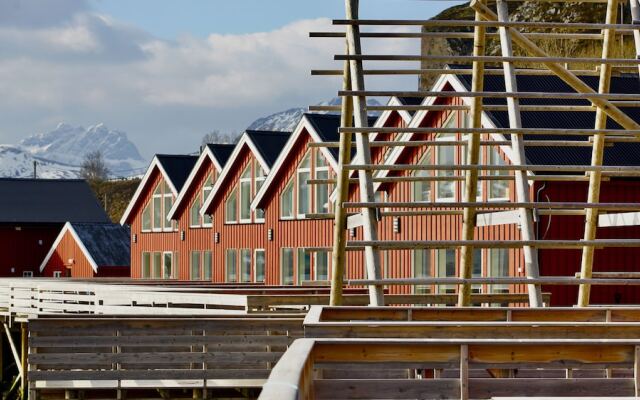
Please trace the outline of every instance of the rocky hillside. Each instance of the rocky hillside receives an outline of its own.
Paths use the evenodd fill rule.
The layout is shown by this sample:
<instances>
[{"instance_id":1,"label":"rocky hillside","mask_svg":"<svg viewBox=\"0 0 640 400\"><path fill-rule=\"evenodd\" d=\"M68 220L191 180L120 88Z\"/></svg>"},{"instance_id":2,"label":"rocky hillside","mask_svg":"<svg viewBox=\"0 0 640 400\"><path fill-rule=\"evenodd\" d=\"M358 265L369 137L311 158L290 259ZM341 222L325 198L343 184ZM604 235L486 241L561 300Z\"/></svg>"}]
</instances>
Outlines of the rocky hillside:
<instances>
[{"instance_id":1,"label":"rocky hillside","mask_svg":"<svg viewBox=\"0 0 640 400\"><path fill-rule=\"evenodd\" d=\"M522 3L509 3L510 9L510 20L515 21L539 21L572 23L583 22L604 22L606 10L606 4L588 3L560 3L527 1ZM536 39L535 43L551 55L560 56L585 57L601 57L601 41L589 40ZM422 54L427 55L431 54L466 55L472 55L473 43L471 39L453 39L425 38L422 42ZM475 14L468 4L464 4L447 9L433 18L437 20L474 20ZM618 41L614 47L614 57L635 58L634 42L632 36L625 36L623 42ZM487 42L487 55L501 55L499 41L490 37ZM472 27L464 28L457 27L451 28L442 28L424 28L423 31L442 31L473 32ZM434 78L425 76L421 80L421 87L426 90L433 84ZM620 22L620 14L626 23L630 21L630 12L628 3L625 3L624 11L618 15ZM574 64L570 67L577 69L592 69L595 65L580 65ZM425 62L422 68L436 68L443 65ZM521 52L518 46L514 46L515 55L528 55ZM556 29L557 32L569 32L565 29ZM495 3L489 2L490 7L494 8ZM570 30L576 33L581 32L576 30Z\"/></svg>"}]
</instances>

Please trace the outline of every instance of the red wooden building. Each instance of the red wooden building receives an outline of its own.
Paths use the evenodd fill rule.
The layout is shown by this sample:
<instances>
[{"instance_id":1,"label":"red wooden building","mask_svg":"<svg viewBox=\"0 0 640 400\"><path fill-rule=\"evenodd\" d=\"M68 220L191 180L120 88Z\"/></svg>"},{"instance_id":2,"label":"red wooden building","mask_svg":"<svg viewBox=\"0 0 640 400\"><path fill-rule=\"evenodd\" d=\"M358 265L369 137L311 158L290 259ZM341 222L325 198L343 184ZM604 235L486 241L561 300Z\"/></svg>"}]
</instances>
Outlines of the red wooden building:
<instances>
[{"instance_id":1,"label":"red wooden building","mask_svg":"<svg viewBox=\"0 0 640 400\"><path fill-rule=\"evenodd\" d=\"M3 178L0 182L0 248L3 255L0 259L0 276L7 277L37 276L42 261L66 222L81 223L110 223L109 218L101 207L87 183L82 180L13 179Z\"/></svg>"},{"instance_id":2,"label":"red wooden building","mask_svg":"<svg viewBox=\"0 0 640 400\"><path fill-rule=\"evenodd\" d=\"M168 218L169 212L197 161L199 157L187 155L156 155L150 165L120 221L122 225L128 224L131 228L131 276L135 278L158 279L177 279L180 267L180 255L179 250L181 238L177 223Z\"/></svg>"},{"instance_id":3,"label":"red wooden building","mask_svg":"<svg viewBox=\"0 0 640 400\"><path fill-rule=\"evenodd\" d=\"M130 277L130 232L128 227L117 224L79 223L66 223L62 229L40 266L39 270L40 276L53 277L87 278L102 277Z\"/></svg>"}]
</instances>

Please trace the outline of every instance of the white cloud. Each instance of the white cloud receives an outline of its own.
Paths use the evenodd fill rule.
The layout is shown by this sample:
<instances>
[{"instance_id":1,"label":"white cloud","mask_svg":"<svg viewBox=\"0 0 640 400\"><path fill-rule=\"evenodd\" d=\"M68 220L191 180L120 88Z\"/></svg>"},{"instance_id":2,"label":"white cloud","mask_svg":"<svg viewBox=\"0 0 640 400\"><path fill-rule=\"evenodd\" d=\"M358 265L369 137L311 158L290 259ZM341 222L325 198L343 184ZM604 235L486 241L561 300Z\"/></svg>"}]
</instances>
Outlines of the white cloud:
<instances>
[{"instance_id":1,"label":"white cloud","mask_svg":"<svg viewBox=\"0 0 640 400\"><path fill-rule=\"evenodd\" d=\"M130 134L146 154L163 151L184 151L197 145L201 135L213 129L241 130L255 118L293 106L302 106L335 96L340 87L340 78L310 77L310 70L316 68L340 68L342 63L332 62L334 54L344 52L344 42L339 39L312 39L307 36L310 31L324 31L332 28L328 19L301 20L269 32L235 35L213 34L206 38L184 36L172 41L160 40L134 28L83 10L75 10L64 24L29 26L26 22L19 26L0 25L0 76L12 78L0 80L0 108L11 112L0 124L0 141L8 142L8 138L50 128L46 126L56 117L72 124L88 124L103 122ZM419 46L402 41L388 40L366 48L369 53L415 53ZM189 137L179 137L177 130Z\"/></svg>"}]
</instances>

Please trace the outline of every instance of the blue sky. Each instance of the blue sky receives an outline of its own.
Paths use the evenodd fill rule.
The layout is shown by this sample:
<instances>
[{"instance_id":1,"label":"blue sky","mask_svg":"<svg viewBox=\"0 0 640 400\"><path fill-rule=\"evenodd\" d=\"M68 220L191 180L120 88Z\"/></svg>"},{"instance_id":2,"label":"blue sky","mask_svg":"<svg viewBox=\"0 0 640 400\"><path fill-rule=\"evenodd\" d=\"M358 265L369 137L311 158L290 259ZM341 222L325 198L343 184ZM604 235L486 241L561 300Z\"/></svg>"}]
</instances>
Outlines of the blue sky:
<instances>
[{"instance_id":1,"label":"blue sky","mask_svg":"<svg viewBox=\"0 0 640 400\"><path fill-rule=\"evenodd\" d=\"M268 31L297 20L323 17L332 18L344 18L344 0L155 0L136 0L132 1L114 0L92 0L94 8L118 19L133 24L163 38L169 39L187 33L203 37L211 33L242 33ZM361 18L387 18L392 6L394 18L429 18L441 10L454 4L450 1L418 0L363 0Z\"/></svg>"},{"instance_id":2,"label":"blue sky","mask_svg":"<svg viewBox=\"0 0 640 400\"><path fill-rule=\"evenodd\" d=\"M336 97L341 79L333 77L310 77L310 70L317 68L341 68L341 63L333 61L333 54L344 52L344 43L338 39L309 39L308 32L332 30L331 18L343 18L343 0L0 0L0 99L0 144L15 144L30 134L52 131L61 121L77 127L103 123L110 128L125 132L147 158L157 153L187 153L197 150L203 135L213 130L238 133L259 118L294 107L304 107ZM441 10L456 3L427 0L361 0L361 17L428 19ZM363 48L370 53L416 54L419 50L419 41L379 40ZM366 82L370 89L416 89L417 78L371 78Z\"/></svg>"}]
</instances>

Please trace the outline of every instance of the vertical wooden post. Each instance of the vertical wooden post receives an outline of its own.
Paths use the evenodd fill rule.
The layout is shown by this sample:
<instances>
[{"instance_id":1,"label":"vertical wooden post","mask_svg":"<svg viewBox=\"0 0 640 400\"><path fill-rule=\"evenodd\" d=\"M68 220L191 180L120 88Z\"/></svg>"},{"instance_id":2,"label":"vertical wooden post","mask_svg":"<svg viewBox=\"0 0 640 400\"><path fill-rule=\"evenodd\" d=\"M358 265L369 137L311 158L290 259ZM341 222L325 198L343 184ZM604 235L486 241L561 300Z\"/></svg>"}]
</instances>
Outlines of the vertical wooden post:
<instances>
[{"instance_id":1,"label":"vertical wooden post","mask_svg":"<svg viewBox=\"0 0 640 400\"><path fill-rule=\"evenodd\" d=\"M475 202L477 195L478 175L479 171L475 169L466 171L464 185L465 189L463 202ZM465 207L463 213L463 223L461 240L473 240L475 227L476 211L475 207ZM461 246L461 258L460 277L466 279L472 278L474 248L469 246ZM468 165L479 165L480 143L481 136L476 134L469 134L466 159ZM472 92L482 92L484 88L484 62L474 61L472 68ZM474 45L473 56L480 57L485 55L486 30L485 26L476 26L474 30ZM471 117L471 127L475 129L482 128L482 97L473 97L470 111ZM465 283L460 287L458 299L458 306L469 306L471 297L471 284ZM476 11L475 16L475 21L482 21L482 15ZM481 3L487 0L474 0L473 2Z\"/></svg>"},{"instance_id":2,"label":"vertical wooden post","mask_svg":"<svg viewBox=\"0 0 640 400\"><path fill-rule=\"evenodd\" d=\"M528 246L524 246L523 251L525 263L525 272L528 278L539 278L538 250ZM518 210L520 215L520 226L522 239L527 241L536 239L533 221L533 211L523 208ZM526 203L530 202L530 188L525 171L515 171L516 201ZM522 128L519 99L512 97L507 97L508 112L510 128L515 129ZM516 165L524 165L526 161L523 139L523 135L511 135L512 149L512 162ZM512 63L504 61L503 66L506 92L511 93L518 92L516 72ZM499 31L502 53L502 57L512 57L513 53L511 36L507 27L500 27ZM528 285L529 307L542 307L541 287L536 285ZM497 7L498 18L500 22L508 22L509 18L507 2L503 0L497 0Z\"/></svg>"},{"instance_id":3,"label":"vertical wooden post","mask_svg":"<svg viewBox=\"0 0 640 400\"><path fill-rule=\"evenodd\" d=\"M640 21L640 0L629 0L630 2L631 15L633 21ZM633 32L636 52L636 56L640 56L640 30L634 28ZM639 67L639 78L640 76L640 64Z\"/></svg>"},{"instance_id":4,"label":"vertical wooden post","mask_svg":"<svg viewBox=\"0 0 640 400\"><path fill-rule=\"evenodd\" d=\"M381 279L380 251L372 246L366 246L364 252L365 263L368 279L377 280ZM364 224L363 229L363 240L368 241L377 241L377 222L375 208L363 207L362 212ZM368 170L358 170L360 195L362 202L371 203L375 201L372 172ZM369 123L366 108L366 96L353 96L354 120L354 126L358 128L367 128ZM371 164L371 156L368 133L355 133L358 162L366 165ZM352 91L365 91L363 64L361 60L350 60ZM349 55L361 55L360 29L358 25L349 24L346 33ZM369 287L370 306L380 306L384 305L383 285L376 284ZM356 21L359 17L359 0L345 0L346 19Z\"/></svg>"},{"instance_id":5,"label":"vertical wooden post","mask_svg":"<svg viewBox=\"0 0 640 400\"><path fill-rule=\"evenodd\" d=\"M334 237L332 259L332 273L330 299L330 306L337 306L342 305L342 300L344 281L344 277L346 266L346 234L347 218L343 203L347 201L349 189L349 171L344 167L351 162L352 139L352 135L348 134L340 135L338 170L336 175L337 187L336 186L337 197L334 206ZM353 120L353 102L351 96L346 96L342 98L341 110L341 127L351 127ZM349 61L345 61L344 67L343 84L343 90L351 90L351 78ZM348 55L348 45L346 49Z\"/></svg>"},{"instance_id":6,"label":"vertical wooden post","mask_svg":"<svg viewBox=\"0 0 640 400\"><path fill-rule=\"evenodd\" d=\"M584 240L594 240L596 236L598 217L598 209L588 207L585 211L585 225ZM599 203L602 171L590 171L587 203ZM593 246L585 246L582 251L581 270L581 278L588 279L592 277L593 262L595 249ZM605 134L594 134L591 166L599 166L603 164L605 141ZM598 93L609 93L610 89L612 66L604 62L601 67ZM608 59L611 53L612 43L615 39L615 29L604 29L602 59ZM605 24L616 24L618 8L617 0L608 0ZM579 288L578 307L585 307L589 305L591 285L581 284ZM606 129L607 117L604 107L599 105L596 111L595 130Z\"/></svg>"},{"instance_id":7,"label":"vertical wooden post","mask_svg":"<svg viewBox=\"0 0 640 400\"><path fill-rule=\"evenodd\" d=\"M23 371L21 380L20 391L23 400L27 398L28 382L28 367L27 363L28 345L28 336L27 323L20 323L21 344L20 359L22 370Z\"/></svg>"},{"instance_id":8,"label":"vertical wooden post","mask_svg":"<svg viewBox=\"0 0 640 400\"><path fill-rule=\"evenodd\" d=\"M5 381L4 380L4 341L2 333L0 331L0 384Z\"/></svg>"},{"instance_id":9,"label":"vertical wooden post","mask_svg":"<svg viewBox=\"0 0 640 400\"><path fill-rule=\"evenodd\" d=\"M469 379L468 362L469 356L468 345L465 344L460 346L460 400L468 400L469 396L468 377Z\"/></svg>"},{"instance_id":10,"label":"vertical wooden post","mask_svg":"<svg viewBox=\"0 0 640 400\"><path fill-rule=\"evenodd\" d=\"M634 372L635 392L635 396L636 398L640 397L640 346L635 346L634 359Z\"/></svg>"}]
</instances>

